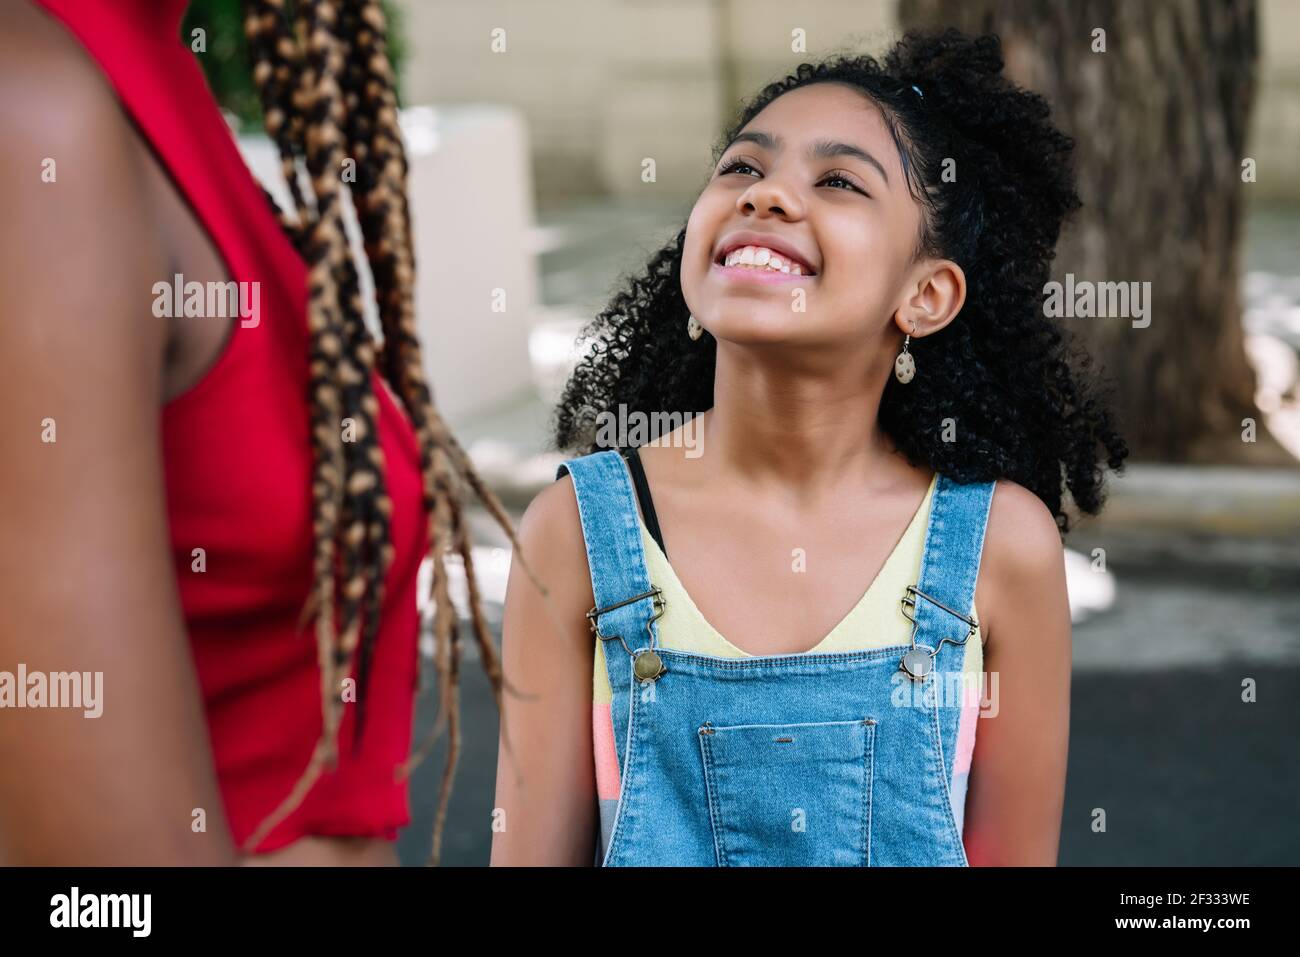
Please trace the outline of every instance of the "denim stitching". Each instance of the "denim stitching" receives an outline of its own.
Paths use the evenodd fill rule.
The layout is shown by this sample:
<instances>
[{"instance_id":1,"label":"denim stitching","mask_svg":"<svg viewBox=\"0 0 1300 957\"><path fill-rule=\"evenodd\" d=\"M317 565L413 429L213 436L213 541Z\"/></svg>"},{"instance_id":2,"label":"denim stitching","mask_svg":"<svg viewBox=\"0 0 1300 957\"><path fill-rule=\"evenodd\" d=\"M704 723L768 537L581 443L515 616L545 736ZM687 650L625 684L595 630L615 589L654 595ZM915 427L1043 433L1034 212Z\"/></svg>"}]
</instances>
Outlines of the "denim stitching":
<instances>
[{"instance_id":1,"label":"denim stitching","mask_svg":"<svg viewBox=\"0 0 1300 957\"><path fill-rule=\"evenodd\" d=\"M871 828L873 804L874 763L874 750L876 723L874 719L868 718L863 720L866 736L864 744L866 755L866 779L865 783L866 793L866 807L864 840L866 852L866 866L871 866Z\"/></svg>"},{"instance_id":2,"label":"denim stitching","mask_svg":"<svg viewBox=\"0 0 1300 957\"><path fill-rule=\"evenodd\" d=\"M710 735L697 732L700 742L706 789L706 799L708 806L714 846L716 864L720 867L728 866L724 843L722 837L724 830L721 820L721 810L717 793L717 785L713 770L713 758L711 748Z\"/></svg>"},{"instance_id":3,"label":"denim stitching","mask_svg":"<svg viewBox=\"0 0 1300 957\"><path fill-rule=\"evenodd\" d=\"M947 823L950 840L956 840L957 846L961 847L960 835L957 831L955 820L952 810L952 801L948 777L948 770L943 745L942 729L940 725L937 698L936 694L936 700L930 710L934 739L934 751L937 761L943 792L941 801Z\"/></svg>"},{"instance_id":4,"label":"denim stitching","mask_svg":"<svg viewBox=\"0 0 1300 957\"><path fill-rule=\"evenodd\" d=\"M609 840L609 845L605 853L604 866L611 866L620 845L621 833L626 830L624 824L625 816L624 812L625 798L629 792L630 782L629 765L633 747L633 731L635 727L636 707L634 690L629 690L629 716L622 765L620 769L619 794Z\"/></svg>"},{"instance_id":5,"label":"denim stitching","mask_svg":"<svg viewBox=\"0 0 1300 957\"><path fill-rule=\"evenodd\" d=\"M877 660L898 656L911 649L911 644L842 652L824 652L813 655L805 654L770 656L751 656L743 658L725 658L702 655L677 649L661 647L657 649L662 657L681 660L684 664L704 665L711 670L755 670L767 668L788 670L787 666L796 666L806 664L847 664Z\"/></svg>"}]
</instances>

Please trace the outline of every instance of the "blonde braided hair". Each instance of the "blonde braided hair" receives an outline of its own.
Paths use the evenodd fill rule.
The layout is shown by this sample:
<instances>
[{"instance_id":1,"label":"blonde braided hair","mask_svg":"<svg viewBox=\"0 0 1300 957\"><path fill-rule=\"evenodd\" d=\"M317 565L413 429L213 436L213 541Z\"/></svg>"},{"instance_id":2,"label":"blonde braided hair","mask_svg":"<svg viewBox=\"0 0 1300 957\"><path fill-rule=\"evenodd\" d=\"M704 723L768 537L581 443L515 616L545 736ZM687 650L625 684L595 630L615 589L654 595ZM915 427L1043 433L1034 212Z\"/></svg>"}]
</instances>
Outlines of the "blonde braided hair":
<instances>
[{"instance_id":1,"label":"blonde braided hair","mask_svg":"<svg viewBox=\"0 0 1300 957\"><path fill-rule=\"evenodd\" d=\"M386 22L378 0L296 0L292 30L283 0L245 0L245 29L268 134L277 147L296 210L296 219L276 211L309 268L310 397L312 406L314 583L303 617L314 615L321 680L322 733L307 767L293 789L246 841L245 850L253 849L300 804L322 773L337 762L337 741L343 712L342 679L355 663L359 688L365 688L382 602L384 579L394 553L388 536L392 509L384 478L384 461L375 426L379 413L371 375L377 368L401 399L418 437L433 570L435 661L439 677L439 713L433 731L401 771L408 775L444 727L449 731L449 746L435 821L431 862L437 862L460 745L459 702L460 637L447 579L446 551L460 555L468 587L471 625L498 709L504 684L499 656L482 610L462 507L467 486L506 531L525 570L509 517L483 481L437 411L423 369L414 308L414 260L406 181L408 168L399 128L394 79L387 51ZM356 164L351 192L374 285L383 343L378 351L365 328L358 275L343 226L341 171L347 158ZM311 204L297 184L301 160L311 180ZM358 698L357 741L364 723L364 689ZM355 441L342 440L344 423L350 425Z\"/></svg>"}]
</instances>

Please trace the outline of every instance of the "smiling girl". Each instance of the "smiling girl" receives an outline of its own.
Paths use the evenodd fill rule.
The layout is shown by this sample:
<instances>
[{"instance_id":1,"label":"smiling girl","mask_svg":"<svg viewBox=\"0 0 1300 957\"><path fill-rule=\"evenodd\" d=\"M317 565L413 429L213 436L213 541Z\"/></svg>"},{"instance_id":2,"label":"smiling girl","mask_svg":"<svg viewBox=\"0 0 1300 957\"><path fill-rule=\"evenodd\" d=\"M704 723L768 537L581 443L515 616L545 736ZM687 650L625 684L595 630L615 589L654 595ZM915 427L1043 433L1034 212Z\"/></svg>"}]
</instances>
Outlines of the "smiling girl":
<instances>
[{"instance_id":1,"label":"smiling girl","mask_svg":"<svg viewBox=\"0 0 1300 957\"><path fill-rule=\"evenodd\" d=\"M529 507L519 532L523 550L542 556L547 596L512 571L503 626L506 697L498 771L493 864L715 865L890 865L1055 864L1068 748L1071 631L1061 535L1069 527L1062 491L1086 514L1101 509L1104 470L1121 468L1127 449L1040 301L1062 220L1078 203L1067 161L1072 142L1049 124L1045 101L1006 80L997 38L907 34L883 60L849 56L807 66L763 90L742 112L684 228L593 323L594 348L574 372L557 414L557 444L583 451ZM671 433L639 449L595 450L593 425L602 411L623 407L646 415L663 410L698 414L699 452L688 457ZM990 702L980 721L980 676Z\"/></svg>"}]
</instances>

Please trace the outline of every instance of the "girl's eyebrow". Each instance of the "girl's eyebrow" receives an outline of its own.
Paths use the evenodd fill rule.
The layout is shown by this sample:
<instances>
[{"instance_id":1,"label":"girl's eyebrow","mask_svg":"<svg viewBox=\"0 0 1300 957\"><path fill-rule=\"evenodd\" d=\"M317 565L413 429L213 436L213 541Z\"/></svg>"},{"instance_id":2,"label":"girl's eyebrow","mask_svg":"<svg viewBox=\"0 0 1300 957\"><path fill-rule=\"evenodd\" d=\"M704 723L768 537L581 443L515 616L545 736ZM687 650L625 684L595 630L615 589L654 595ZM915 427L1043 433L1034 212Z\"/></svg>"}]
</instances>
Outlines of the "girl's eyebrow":
<instances>
[{"instance_id":1,"label":"girl's eyebrow","mask_svg":"<svg viewBox=\"0 0 1300 957\"><path fill-rule=\"evenodd\" d=\"M888 186L889 182L888 176L882 164L867 151L854 145L828 139L820 139L810 145L808 152L809 158L829 158L837 156L848 156L856 158L874 167ZM740 142L752 142L765 149L777 152L784 148L784 139L779 135L772 135L765 132L755 130L742 132L735 137L728 149Z\"/></svg>"}]
</instances>

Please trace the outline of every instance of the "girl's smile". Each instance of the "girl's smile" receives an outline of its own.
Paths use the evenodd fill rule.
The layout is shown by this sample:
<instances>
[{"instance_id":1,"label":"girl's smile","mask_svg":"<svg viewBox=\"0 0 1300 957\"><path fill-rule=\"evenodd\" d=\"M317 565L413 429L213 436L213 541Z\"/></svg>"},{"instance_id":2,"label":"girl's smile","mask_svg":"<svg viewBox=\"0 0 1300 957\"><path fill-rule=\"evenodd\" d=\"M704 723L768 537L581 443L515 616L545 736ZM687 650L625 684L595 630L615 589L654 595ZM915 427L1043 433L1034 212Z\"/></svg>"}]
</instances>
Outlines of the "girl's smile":
<instances>
[{"instance_id":1,"label":"girl's smile","mask_svg":"<svg viewBox=\"0 0 1300 957\"><path fill-rule=\"evenodd\" d=\"M730 233L719 243L712 267L724 279L730 281L769 283L786 283L815 277L819 271L812 265L812 259L802 252L793 244L778 237L775 233L743 230Z\"/></svg>"},{"instance_id":2,"label":"girl's smile","mask_svg":"<svg viewBox=\"0 0 1300 957\"><path fill-rule=\"evenodd\" d=\"M754 283L768 283L785 284L815 280L816 275L805 275L789 271L781 271L762 266L741 264L729 265L721 265L714 263L710 270L726 281Z\"/></svg>"}]
</instances>

